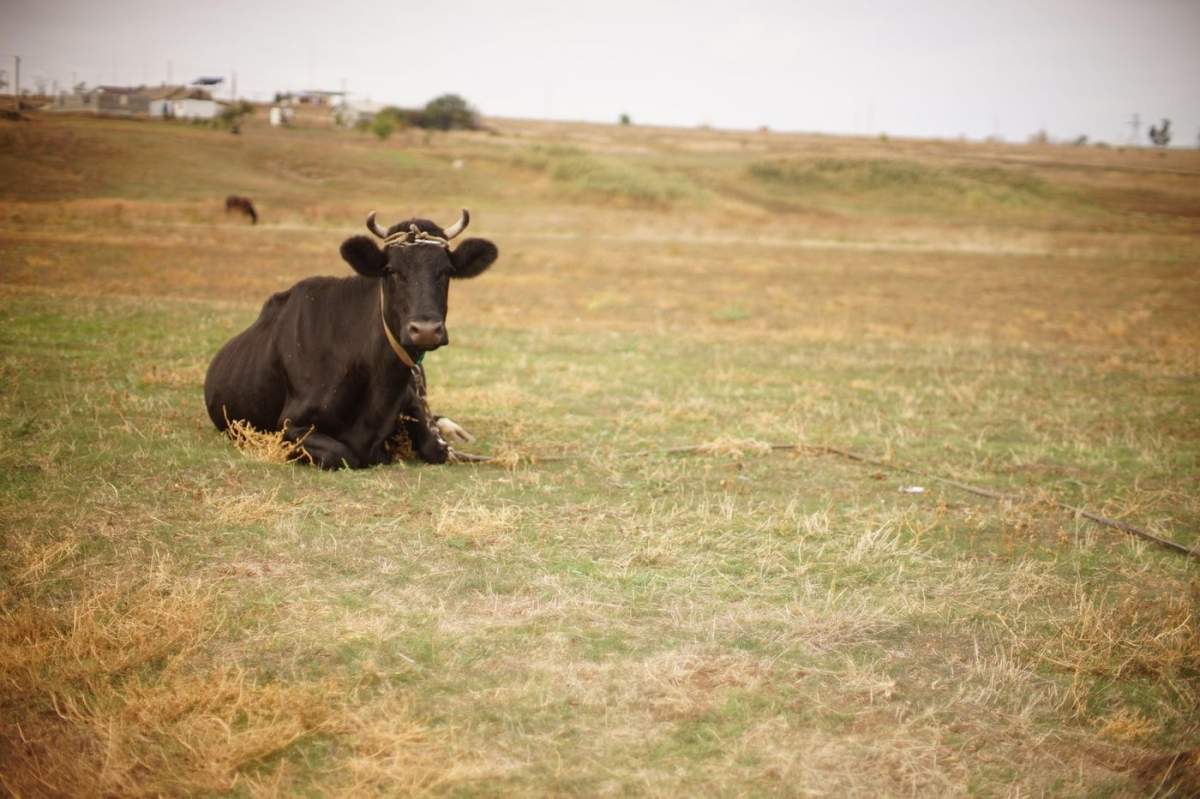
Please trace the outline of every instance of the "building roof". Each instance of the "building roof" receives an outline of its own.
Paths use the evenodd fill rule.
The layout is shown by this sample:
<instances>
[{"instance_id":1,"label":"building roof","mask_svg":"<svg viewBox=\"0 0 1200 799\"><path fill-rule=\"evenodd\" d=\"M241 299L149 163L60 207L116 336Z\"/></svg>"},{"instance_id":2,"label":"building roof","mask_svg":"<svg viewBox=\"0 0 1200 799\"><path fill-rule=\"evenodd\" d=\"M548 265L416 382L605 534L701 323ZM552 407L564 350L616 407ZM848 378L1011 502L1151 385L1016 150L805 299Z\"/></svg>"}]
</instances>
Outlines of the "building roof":
<instances>
[{"instance_id":1,"label":"building roof","mask_svg":"<svg viewBox=\"0 0 1200 799\"><path fill-rule=\"evenodd\" d=\"M362 113L377 113L385 107L383 104L366 100L349 100L341 107L346 110Z\"/></svg>"},{"instance_id":2,"label":"building roof","mask_svg":"<svg viewBox=\"0 0 1200 799\"><path fill-rule=\"evenodd\" d=\"M165 85L156 87L146 87L140 90L139 94L151 100L172 99L179 99L187 95L189 91L196 91L183 86L175 85Z\"/></svg>"}]
</instances>

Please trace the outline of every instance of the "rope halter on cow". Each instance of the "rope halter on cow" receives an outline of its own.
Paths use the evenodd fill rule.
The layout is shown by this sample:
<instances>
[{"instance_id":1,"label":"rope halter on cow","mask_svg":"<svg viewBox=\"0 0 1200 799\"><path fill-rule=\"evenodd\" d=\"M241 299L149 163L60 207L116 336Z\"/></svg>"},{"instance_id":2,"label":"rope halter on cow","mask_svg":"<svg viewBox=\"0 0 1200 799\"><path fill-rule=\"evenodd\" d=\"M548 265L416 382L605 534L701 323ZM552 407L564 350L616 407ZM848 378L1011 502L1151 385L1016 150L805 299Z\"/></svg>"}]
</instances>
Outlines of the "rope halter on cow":
<instances>
[{"instance_id":1,"label":"rope halter on cow","mask_svg":"<svg viewBox=\"0 0 1200 799\"><path fill-rule=\"evenodd\" d=\"M467 228L470 219L468 210L464 208L458 221L444 232L444 237L434 235L422 230L415 224L410 224L407 230L398 230L390 235L375 222L376 212L372 211L368 216L366 222L368 230L383 240L384 249L395 247L406 247L420 245L434 245L449 249L449 242Z\"/></svg>"}]
</instances>

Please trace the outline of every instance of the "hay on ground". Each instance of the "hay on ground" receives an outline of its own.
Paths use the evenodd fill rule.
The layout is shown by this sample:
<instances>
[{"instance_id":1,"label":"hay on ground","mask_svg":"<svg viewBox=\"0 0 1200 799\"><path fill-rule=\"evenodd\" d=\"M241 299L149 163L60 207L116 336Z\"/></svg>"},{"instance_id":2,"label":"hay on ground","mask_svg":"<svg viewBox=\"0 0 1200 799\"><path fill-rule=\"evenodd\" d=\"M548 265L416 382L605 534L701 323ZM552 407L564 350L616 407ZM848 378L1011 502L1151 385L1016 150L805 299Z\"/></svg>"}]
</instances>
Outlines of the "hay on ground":
<instances>
[{"instance_id":1,"label":"hay on ground","mask_svg":"<svg viewBox=\"0 0 1200 799\"><path fill-rule=\"evenodd\" d=\"M227 425L226 432L236 448L253 459L269 463L287 463L299 461L313 463L311 455L304 449L303 442L312 431L310 430L298 440L292 441L286 439L282 430L269 432L260 431L244 420L230 420L226 414L225 418Z\"/></svg>"}]
</instances>

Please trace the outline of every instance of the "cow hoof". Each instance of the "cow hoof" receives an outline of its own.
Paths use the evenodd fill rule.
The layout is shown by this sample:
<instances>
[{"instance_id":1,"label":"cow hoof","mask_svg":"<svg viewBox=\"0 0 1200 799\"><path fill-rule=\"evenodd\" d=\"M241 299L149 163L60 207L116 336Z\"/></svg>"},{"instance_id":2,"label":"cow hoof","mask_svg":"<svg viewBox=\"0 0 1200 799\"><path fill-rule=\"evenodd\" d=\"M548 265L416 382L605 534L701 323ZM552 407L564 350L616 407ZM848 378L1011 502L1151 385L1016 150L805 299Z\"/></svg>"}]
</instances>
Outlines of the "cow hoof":
<instances>
[{"instance_id":1,"label":"cow hoof","mask_svg":"<svg viewBox=\"0 0 1200 799\"><path fill-rule=\"evenodd\" d=\"M443 442L437 441L420 449L419 454L422 460L431 464L443 464L448 461L450 452L449 447Z\"/></svg>"},{"instance_id":2,"label":"cow hoof","mask_svg":"<svg viewBox=\"0 0 1200 799\"><path fill-rule=\"evenodd\" d=\"M448 441L460 443L473 443L476 438L464 428L448 417L439 417L435 423L442 437Z\"/></svg>"}]
</instances>

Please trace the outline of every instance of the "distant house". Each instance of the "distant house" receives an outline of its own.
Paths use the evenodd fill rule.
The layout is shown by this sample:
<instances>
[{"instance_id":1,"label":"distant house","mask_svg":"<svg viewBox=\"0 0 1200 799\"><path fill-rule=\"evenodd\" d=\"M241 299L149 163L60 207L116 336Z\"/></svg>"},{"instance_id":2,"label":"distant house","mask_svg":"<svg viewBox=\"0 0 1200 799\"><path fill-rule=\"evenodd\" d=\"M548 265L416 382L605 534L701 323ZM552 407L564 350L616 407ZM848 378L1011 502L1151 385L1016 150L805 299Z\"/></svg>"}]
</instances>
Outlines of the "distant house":
<instances>
[{"instance_id":1,"label":"distant house","mask_svg":"<svg viewBox=\"0 0 1200 799\"><path fill-rule=\"evenodd\" d=\"M91 89L85 89L68 94L60 94L49 108L54 111L126 117L145 114L147 107L147 99L139 95L139 89L127 87L107 86L98 86Z\"/></svg>"},{"instance_id":2,"label":"distant house","mask_svg":"<svg viewBox=\"0 0 1200 799\"><path fill-rule=\"evenodd\" d=\"M313 90L307 90L296 93L294 96L295 101L301 104L323 106L339 105L344 100L345 92L335 91Z\"/></svg>"},{"instance_id":3,"label":"distant house","mask_svg":"<svg viewBox=\"0 0 1200 799\"><path fill-rule=\"evenodd\" d=\"M219 106L204 89L181 86L133 87L99 86L92 89L84 89L68 94L60 94L50 106L50 110L71 113L86 113L104 116L199 119L213 119L219 112Z\"/></svg>"},{"instance_id":4,"label":"distant house","mask_svg":"<svg viewBox=\"0 0 1200 799\"><path fill-rule=\"evenodd\" d=\"M370 124L384 106L382 104L359 100L349 100L334 108L334 118L335 124L345 127L354 127L359 124Z\"/></svg>"},{"instance_id":5,"label":"distant house","mask_svg":"<svg viewBox=\"0 0 1200 799\"><path fill-rule=\"evenodd\" d=\"M147 99L147 115L153 119L170 118L174 115L173 101L194 97L204 99L210 98L208 93L203 90L176 85L162 85L164 86L143 88L139 93Z\"/></svg>"},{"instance_id":6,"label":"distant house","mask_svg":"<svg viewBox=\"0 0 1200 799\"><path fill-rule=\"evenodd\" d=\"M186 97L184 98L171 100L172 116L179 119L204 120L210 120L215 118L220 110L219 104L212 99L196 97Z\"/></svg>"}]
</instances>

